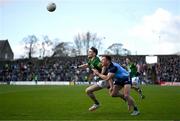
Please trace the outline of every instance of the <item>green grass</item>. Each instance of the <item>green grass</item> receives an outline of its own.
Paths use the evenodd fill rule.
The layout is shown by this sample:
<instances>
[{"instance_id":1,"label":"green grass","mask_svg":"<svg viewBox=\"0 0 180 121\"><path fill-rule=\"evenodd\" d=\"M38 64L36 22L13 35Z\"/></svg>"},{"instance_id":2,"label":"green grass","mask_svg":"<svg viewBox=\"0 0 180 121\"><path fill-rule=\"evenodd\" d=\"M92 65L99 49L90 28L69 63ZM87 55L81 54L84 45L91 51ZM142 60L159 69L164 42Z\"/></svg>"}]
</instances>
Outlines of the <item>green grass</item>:
<instances>
[{"instance_id":1,"label":"green grass","mask_svg":"<svg viewBox=\"0 0 180 121\"><path fill-rule=\"evenodd\" d=\"M91 100L87 97L84 91L87 86L24 86L0 85L0 120L126 120L180 120L180 87L172 87L150 86L144 86L143 90L146 97L144 100L140 100L137 94L132 90L132 95L135 99L141 113L139 116L131 116L127 110L127 106L126 103L118 98L113 98L108 95L107 89L105 89L95 93L97 97L101 103L101 107L97 111L93 112L89 112L88 109L92 104Z\"/></svg>"}]
</instances>

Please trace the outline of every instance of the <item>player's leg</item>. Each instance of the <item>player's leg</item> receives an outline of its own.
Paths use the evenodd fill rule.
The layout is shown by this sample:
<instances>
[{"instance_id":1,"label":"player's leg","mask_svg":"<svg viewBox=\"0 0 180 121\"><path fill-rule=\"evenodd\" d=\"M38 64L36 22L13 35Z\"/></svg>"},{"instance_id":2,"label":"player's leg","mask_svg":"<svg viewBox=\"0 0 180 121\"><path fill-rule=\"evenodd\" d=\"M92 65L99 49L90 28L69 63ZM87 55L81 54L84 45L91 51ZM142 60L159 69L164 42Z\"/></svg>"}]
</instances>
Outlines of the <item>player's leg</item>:
<instances>
[{"instance_id":1,"label":"player's leg","mask_svg":"<svg viewBox=\"0 0 180 121\"><path fill-rule=\"evenodd\" d=\"M139 82L139 77L133 77L132 80L132 89L133 89L140 95L141 99L144 99L145 97L142 92L142 88L141 90Z\"/></svg>"},{"instance_id":2,"label":"player's leg","mask_svg":"<svg viewBox=\"0 0 180 121\"><path fill-rule=\"evenodd\" d=\"M91 80L92 81L94 76L93 73L90 73L88 77L88 81L90 85L91 84Z\"/></svg>"},{"instance_id":3,"label":"player's leg","mask_svg":"<svg viewBox=\"0 0 180 121\"><path fill-rule=\"evenodd\" d=\"M128 109L130 112L132 106L133 108L133 113L132 111L131 115L137 115L141 112L138 111L137 105L136 107L134 99L130 96L131 84L125 84L124 87L124 96L128 103Z\"/></svg>"},{"instance_id":4,"label":"player's leg","mask_svg":"<svg viewBox=\"0 0 180 121\"><path fill-rule=\"evenodd\" d=\"M117 85L113 85L113 88L111 92L110 91L110 96L115 97L120 97L119 94L120 96L119 91L121 88L121 87Z\"/></svg>"},{"instance_id":5,"label":"player's leg","mask_svg":"<svg viewBox=\"0 0 180 121\"><path fill-rule=\"evenodd\" d=\"M102 88L95 84L96 85L92 85L87 88L86 87L86 91L85 89L86 93L92 100L95 104L99 104L99 103L95 96L93 92L96 91L103 89Z\"/></svg>"},{"instance_id":6,"label":"player's leg","mask_svg":"<svg viewBox=\"0 0 180 121\"><path fill-rule=\"evenodd\" d=\"M142 89L138 86L135 84L133 84L132 86L132 90L133 89L139 94L141 99L144 99L145 97L142 92Z\"/></svg>"},{"instance_id":7,"label":"player's leg","mask_svg":"<svg viewBox=\"0 0 180 121\"><path fill-rule=\"evenodd\" d=\"M97 100L93 92L100 90L104 88L107 88L108 86L108 85L107 81L103 80L99 80L97 83L97 84L91 86L86 89L86 92L87 94L91 99L94 103L93 106L90 107L89 110L92 111L98 108L100 105L99 101Z\"/></svg>"},{"instance_id":8,"label":"player's leg","mask_svg":"<svg viewBox=\"0 0 180 121\"><path fill-rule=\"evenodd\" d=\"M114 89L109 92L110 94L110 96L115 97L119 97L125 101L127 100L124 98L124 93L123 95L120 91L123 87L119 85L114 85L113 88Z\"/></svg>"},{"instance_id":9,"label":"player's leg","mask_svg":"<svg viewBox=\"0 0 180 121\"><path fill-rule=\"evenodd\" d=\"M123 89L124 96L126 99L128 103L128 110L130 111L133 106L134 108L134 101L130 95L130 93L131 85L129 84L125 84L124 87L124 91Z\"/></svg>"}]
</instances>

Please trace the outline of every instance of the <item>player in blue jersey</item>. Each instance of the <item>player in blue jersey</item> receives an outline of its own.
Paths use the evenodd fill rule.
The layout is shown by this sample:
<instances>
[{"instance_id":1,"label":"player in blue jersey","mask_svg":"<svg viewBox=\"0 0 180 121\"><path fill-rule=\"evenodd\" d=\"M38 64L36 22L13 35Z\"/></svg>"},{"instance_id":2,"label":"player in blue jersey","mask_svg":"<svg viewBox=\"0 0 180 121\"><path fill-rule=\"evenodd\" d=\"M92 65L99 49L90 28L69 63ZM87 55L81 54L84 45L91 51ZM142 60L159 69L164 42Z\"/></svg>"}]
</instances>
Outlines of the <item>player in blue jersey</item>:
<instances>
[{"instance_id":1,"label":"player in blue jersey","mask_svg":"<svg viewBox=\"0 0 180 121\"><path fill-rule=\"evenodd\" d=\"M129 110L133 107L133 113L132 111L131 115L136 115L140 114L134 100L130 95L131 86L131 82L129 78L129 72L127 71L122 67L118 64L111 61L111 57L106 55L104 56L102 56L102 61L101 59L102 66L106 68L106 71L107 75L104 75L98 72L98 70L94 69L92 69L95 74L104 80L108 81L110 86L110 95L113 97L121 97L121 95L119 91L120 90L123 88L123 93L124 97L126 100L127 101Z\"/></svg>"}]
</instances>

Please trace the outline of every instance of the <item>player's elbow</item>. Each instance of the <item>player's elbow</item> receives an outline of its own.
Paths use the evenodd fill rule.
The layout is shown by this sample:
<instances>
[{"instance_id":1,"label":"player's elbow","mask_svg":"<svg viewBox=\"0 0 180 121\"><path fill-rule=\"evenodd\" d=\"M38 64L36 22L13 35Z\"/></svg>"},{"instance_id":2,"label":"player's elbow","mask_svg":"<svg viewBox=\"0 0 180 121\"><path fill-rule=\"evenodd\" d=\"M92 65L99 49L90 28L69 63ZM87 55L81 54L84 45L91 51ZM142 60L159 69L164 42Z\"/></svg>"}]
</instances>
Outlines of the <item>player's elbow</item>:
<instances>
[{"instance_id":1,"label":"player's elbow","mask_svg":"<svg viewBox=\"0 0 180 121\"><path fill-rule=\"evenodd\" d=\"M112 78L109 77L106 77L104 80L108 81Z\"/></svg>"}]
</instances>

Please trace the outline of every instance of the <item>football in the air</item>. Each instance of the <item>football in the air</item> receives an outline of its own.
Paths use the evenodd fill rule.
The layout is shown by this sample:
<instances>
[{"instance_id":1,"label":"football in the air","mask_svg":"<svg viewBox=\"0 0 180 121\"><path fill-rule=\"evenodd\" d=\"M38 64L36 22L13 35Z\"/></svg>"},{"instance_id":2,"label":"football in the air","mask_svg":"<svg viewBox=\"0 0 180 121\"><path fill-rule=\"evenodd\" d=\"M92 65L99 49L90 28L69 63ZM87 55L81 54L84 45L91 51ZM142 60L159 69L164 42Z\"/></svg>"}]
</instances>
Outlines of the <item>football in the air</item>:
<instances>
[{"instance_id":1,"label":"football in the air","mask_svg":"<svg viewBox=\"0 0 180 121\"><path fill-rule=\"evenodd\" d=\"M56 9L56 4L52 2L47 5L47 10L50 12L54 12Z\"/></svg>"}]
</instances>

